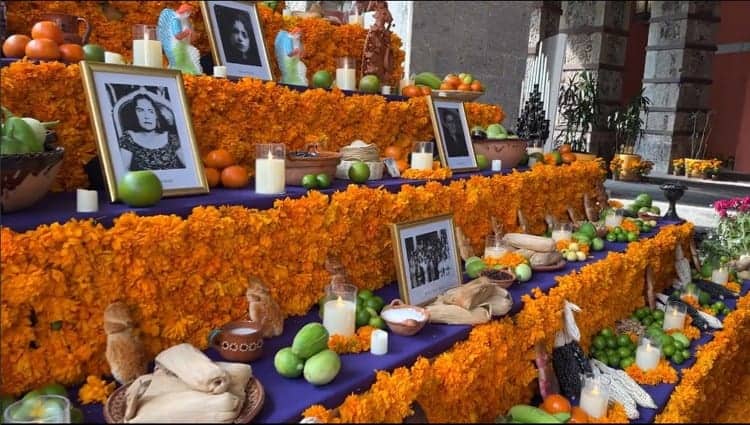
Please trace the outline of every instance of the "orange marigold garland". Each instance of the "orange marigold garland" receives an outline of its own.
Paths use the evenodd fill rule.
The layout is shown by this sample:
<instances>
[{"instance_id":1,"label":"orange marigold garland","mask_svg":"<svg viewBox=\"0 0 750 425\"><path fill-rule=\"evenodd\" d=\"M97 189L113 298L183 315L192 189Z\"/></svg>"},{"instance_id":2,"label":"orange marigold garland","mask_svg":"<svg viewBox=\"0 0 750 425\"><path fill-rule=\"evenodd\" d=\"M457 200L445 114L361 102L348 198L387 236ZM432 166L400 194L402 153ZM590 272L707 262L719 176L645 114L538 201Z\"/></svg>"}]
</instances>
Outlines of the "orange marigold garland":
<instances>
[{"instance_id":1,"label":"orange marigold garland","mask_svg":"<svg viewBox=\"0 0 750 425\"><path fill-rule=\"evenodd\" d=\"M498 265L505 267L509 267L513 268L521 264L528 264L528 259L520 254L513 252L508 252L499 257L495 257L483 258L484 263L489 267L492 267Z\"/></svg>"},{"instance_id":2,"label":"orange marigold garland","mask_svg":"<svg viewBox=\"0 0 750 425\"><path fill-rule=\"evenodd\" d=\"M741 291L741 285L737 282L729 282L724 286L728 289L733 292L738 293Z\"/></svg>"},{"instance_id":3,"label":"orange marigold garland","mask_svg":"<svg viewBox=\"0 0 750 425\"><path fill-rule=\"evenodd\" d=\"M677 372L666 360L662 359L659 363L656 368L646 371L644 371L634 363L629 366L624 371L639 384L648 385L656 385L664 383L673 383L677 382Z\"/></svg>"},{"instance_id":4,"label":"orange marigold garland","mask_svg":"<svg viewBox=\"0 0 750 425\"><path fill-rule=\"evenodd\" d=\"M696 327L692 325L692 316L686 315L684 326L682 329L670 329L665 332L668 334L681 333L686 336L690 341L695 340L700 338L701 334L700 330Z\"/></svg>"},{"instance_id":5,"label":"orange marigold garland","mask_svg":"<svg viewBox=\"0 0 750 425\"><path fill-rule=\"evenodd\" d=\"M452 171L447 168L439 168L431 170L421 170L417 169L409 168L402 173L401 177L405 179L416 179L439 180L444 180L450 178L452 175Z\"/></svg>"},{"instance_id":6,"label":"orange marigold garland","mask_svg":"<svg viewBox=\"0 0 750 425\"><path fill-rule=\"evenodd\" d=\"M600 423L630 423L624 408L620 403L615 402L610 405L607 411L607 415L602 418L594 419L595 422Z\"/></svg>"},{"instance_id":7,"label":"orange marigold garland","mask_svg":"<svg viewBox=\"0 0 750 425\"><path fill-rule=\"evenodd\" d=\"M100 403L104 403L113 391L115 386L115 382L108 383L97 376L91 375L87 377L86 382L79 390L79 398L82 404Z\"/></svg>"},{"instance_id":8,"label":"orange marigold garland","mask_svg":"<svg viewBox=\"0 0 750 425\"><path fill-rule=\"evenodd\" d=\"M359 328L353 336L348 337L337 334L331 335L328 342L328 348L333 351L339 354L359 353L370 349L371 339L371 335L375 328L371 326L367 325Z\"/></svg>"}]
</instances>

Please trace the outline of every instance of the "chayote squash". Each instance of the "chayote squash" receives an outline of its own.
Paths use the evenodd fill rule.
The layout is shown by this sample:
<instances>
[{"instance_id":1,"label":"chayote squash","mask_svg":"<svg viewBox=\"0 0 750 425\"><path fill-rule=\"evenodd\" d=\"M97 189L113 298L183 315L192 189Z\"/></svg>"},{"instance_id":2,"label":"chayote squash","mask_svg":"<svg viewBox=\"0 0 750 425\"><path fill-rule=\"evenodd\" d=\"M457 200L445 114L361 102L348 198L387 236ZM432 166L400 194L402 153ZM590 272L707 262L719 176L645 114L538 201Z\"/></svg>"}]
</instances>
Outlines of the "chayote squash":
<instances>
[{"instance_id":1,"label":"chayote squash","mask_svg":"<svg viewBox=\"0 0 750 425\"><path fill-rule=\"evenodd\" d=\"M333 350L325 349L309 358L305 363L303 373L306 381L314 385L324 385L332 381L337 375L341 368L341 362L339 356Z\"/></svg>"},{"instance_id":2,"label":"chayote squash","mask_svg":"<svg viewBox=\"0 0 750 425\"><path fill-rule=\"evenodd\" d=\"M293 339L292 348L292 352L302 359L308 359L328 347L329 333L321 323L315 322L307 324L300 329Z\"/></svg>"},{"instance_id":3,"label":"chayote squash","mask_svg":"<svg viewBox=\"0 0 750 425\"><path fill-rule=\"evenodd\" d=\"M291 347L285 347L277 352L274 358L274 365L277 372L281 375L288 378L296 378L302 375L304 365L304 361L295 354L292 351Z\"/></svg>"}]
</instances>

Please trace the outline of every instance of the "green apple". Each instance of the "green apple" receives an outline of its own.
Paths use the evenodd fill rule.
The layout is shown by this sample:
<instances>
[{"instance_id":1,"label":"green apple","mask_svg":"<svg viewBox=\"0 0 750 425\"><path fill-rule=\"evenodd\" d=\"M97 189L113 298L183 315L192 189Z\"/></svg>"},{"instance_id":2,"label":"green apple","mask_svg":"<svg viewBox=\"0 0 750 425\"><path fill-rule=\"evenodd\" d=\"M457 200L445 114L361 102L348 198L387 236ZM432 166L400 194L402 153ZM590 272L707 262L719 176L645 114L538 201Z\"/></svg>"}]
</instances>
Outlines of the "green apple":
<instances>
[{"instance_id":1,"label":"green apple","mask_svg":"<svg viewBox=\"0 0 750 425\"><path fill-rule=\"evenodd\" d=\"M378 93L380 90L380 82L377 76L373 75L366 75L361 78L359 85L359 90L363 92L370 93Z\"/></svg>"},{"instance_id":2,"label":"green apple","mask_svg":"<svg viewBox=\"0 0 750 425\"><path fill-rule=\"evenodd\" d=\"M153 171L147 170L130 171L119 181L117 187L118 193L118 197L128 205L132 207L145 207L154 205L162 198L163 192L163 188L161 182L158 177Z\"/></svg>"},{"instance_id":3,"label":"green apple","mask_svg":"<svg viewBox=\"0 0 750 425\"><path fill-rule=\"evenodd\" d=\"M368 165L362 161L358 161L351 165L348 171L348 175L351 180L356 183L365 183L368 179L370 175L370 169Z\"/></svg>"},{"instance_id":4,"label":"green apple","mask_svg":"<svg viewBox=\"0 0 750 425\"><path fill-rule=\"evenodd\" d=\"M471 84L474 80L473 76L470 74L464 74L464 76L460 78L464 84Z\"/></svg>"},{"instance_id":5,"label":"green apple","mask_svg":"<svg viewBox=\"0 0 750 425\"><path fill-rule=\"evenodd\" d=\"M105 62L105 50L102 46L95 44L87 44L83 46L84 58L86 61Z\"/></svg>"},{"instance_id":6,"label":"green apple","mask_svg":"<svg viewBox=\"0 0 750 425\"><path fill-rule=\"evenodd\" d=\"M525 282L531 279L532 275L532 268L527 264L523 263L516 266L514 271L517 278L521 282Z\"/></svg>"},{"instance_id":7,"label":"green apple","mask_svg":"<svg viewBox=\"0 0 750 425\"><path fill-rule=\"evenodd\" d=\"M313 87L318 88L330 88L333 82L333 78L330 72L326 70L321 70L316 72L313 76L312 81Z\"/></svg>"},{"instance_id":8,"label":"green apple","mask_svg":"<svg viewBox=\"0 0 750 425\"><path fill-rule=\"evenodd\" d=\"M477 164L480 170L484 170L489 169L490 165L490 161L489 160L485 155L481 154L476 154L476 158Z\"/></svg>"}]
</instances>

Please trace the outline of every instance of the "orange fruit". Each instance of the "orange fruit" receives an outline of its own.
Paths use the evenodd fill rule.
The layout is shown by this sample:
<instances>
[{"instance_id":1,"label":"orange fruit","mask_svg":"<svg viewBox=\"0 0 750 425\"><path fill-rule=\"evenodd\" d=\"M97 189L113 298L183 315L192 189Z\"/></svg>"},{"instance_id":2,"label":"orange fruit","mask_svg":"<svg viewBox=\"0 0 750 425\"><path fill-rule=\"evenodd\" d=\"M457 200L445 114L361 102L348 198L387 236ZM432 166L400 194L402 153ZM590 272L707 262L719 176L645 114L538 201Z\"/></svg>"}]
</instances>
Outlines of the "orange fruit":
<instances>
[{"instance_id":1,"label":"orange fruit","mask_svg":"<svg viewBox=\"0 0 750 425\"><path fill-rule=\"evenodd\" d=\"M561 155L562 157L563 163L568 164L572 163L572 162L576 161L577 158L576 157L572 152L566 152Z\"/></svg>"},{"instance_id":2,"label":"orange fruit","mask_svg":"<svg viewBox=\"0 0 750 425\"><path fill-rule=\"evenodd\" d=\"M431 88L427 86L421 86L420 88L422 95L423 95L427 96L431 94Z\"/></svg>"},{"instance_id":3,"label":"orange fruit","mask_svg":"<svg viewBox=\"0 0 750 425\"><path fill-rule=\"evenodd\" d=\"M25 54L25 50L26 46L31 40L31 38L25 35L21 34L15 34L8 37L4 42L2 46L2 51L4 56L10 58L22 58Z\"/></svg>"},{"instance_id":4,"label":"orange fruit","mask_svg":"<svg viewBox=\"0 0 750 425\"><path fill-rule=\"evenodd\" d=\"M224 187L231 188L241 188L247 186L249 182L249 175L245 167L238 165L232 165L225 168L221 171L221 182Z\"/></svg>"},{"instance_id":5,"label":"orange fruit","mask_svg":"<svg viewBox=\"0 0 750 425\"><path fill-rule=\"evenodd\" d=\"M60 51L57 44L53 40L46 38L39 38L29 41L25 48L25 55L31 59L50 60L56 60L60 58Z\"/></svg>"},{"instance_id":6,"label":"orange fruit","mask_svg":"<svg viewBox=\"0 0 750 425\"><path fill-rule=\"evenodd\" d=\"M571 413L571 405L569 401L564 396L557 394L549 394L544 400L544 401L540 407L549 414L564 413Z\"/></svg>"},{"instance_id":7,"label":"orange fruit","mask_svg":"<svg viewBox=\"0 0 750 425\"><path fill-rule=\"evenodd\" d=\"M396 161L396 164L398 168L400 173L402 173L405 171L409 168L409 164L407 163L405 159L400 159Z\"/></svg>"},{"instance_id":8,"label":"orange fruit","mask_svg":"<svg viewBox=\"0 0 750 425\"><path fill-rule=\"evenodd\" d=\"M473 91L483 91L483 87L481 82L478 80L474 80L470 85L470 89Z\"/></svg>"},{"instance_id":9,"label":"orange fruit","mask_svg":"<svg viewBox=\"0 0 750 425\"><path fill-rule=\"evenodd\" d=\"M440 161L433 161L433 165L432 169L435 170L441 168L441 164Z\"/></svg>"},{"instance_id":10,"label":"orange fruit","mask_svg":"<svg viewBox=\"0 0 750 425\"><path fill-rule=\"evenodd\" d=\"M395 159L393 160L398 160L402 158L403 153L401 148L397 146L391 145L386 148L384 152L384 157L391 158Z\"/></svg>"},{"instance_id":11,"label":"orange fruit","mask_svg":"<svg viewBox=\"0 0 750 425\"><path fill-rule=\"evenodd\" d=\"M209 187L215 187L219 185L221 180L221 174L219 170L209 167L205 167L205 173L206 177Z\"/></svg>"},{"instance_id":12,"label":"orange fruit","mask_svg":"<svg viewBox=\"0 0 750 425\"><path fill-rule=\"evenodd\" d=\"M457 90L464 91L471 91L471 86L470 84L460 83L456 88Z\"/></svg>"},{"instance_id":13,"label":"orange fruit","mask_svg":"<svg viewBox=\"0 0 750 425\"><path fill-rule=\"evenodd\" d=\"M571 417L567 423L589 423L589 415L581 408L577 406L572 407L571 413Z\"/></svg>"},{"instance_id":14,"label":"orange fruit","mask_svg":"<svg viewBox=\"0 0 750 425\"><path fill-rule=\"evenodd\" d=\"M215 168L218 170L220 170L235 164L236 163L233 157L227 150L223 149L217 149L209 152L204 159L204 164L208 167Z\"/></svg>"},{"instance_id":15,"label":"orange fruit","mask_svg":"<svg viewBox=\"0 0 750 425\"><path fill-rule=\"evenodd\" d=\"M418 97L422 95L421 89L414 85L408 85L403 88L402 93L404 96L411 97Z\"/></svg>"},{"instance_id":16,"label":"orange fruit","mask_svg":"<svg viewBox=\"0 0 750 425\"><path fill-rule=\"evenodd\" d=\"M448 74L443 81L443 83L446 83L455 88L456 87L461 84L462 84L462 81L458 76L453 74Z\"/></svg>"},{"instance_id":17,"label":"orange fruit","mask_svg":"<svg viewBox=\"0 0 750 425\"><path fill-rule=\"evenodd\" d=\"M63 33L59 26L55 23L51 21L41 21L34 24L31 30L31 35L32 39L39 39L44 38L49 39L53 41L57 44L63 44Z\"/></svg>"},{"instance_id":18,"label":"orange fruit","mask_svg":"<svg viewBox=\"0 0 750 425\"><path fill-rule=\"evenodd\" d=\"M571 149L571 145L566 143L561 145L558 150L562 153L567 153L572 151Z\"/></svg>"},{"instance_id":19,"label":"orange fruit","mask_svg":"<svg viewBox=\"0 0 750 425\"><path fill-rule=\"evenodd\" d=\"M454 85L451 84L446 82L441 83L439 90L453 90L455 89Z\"/></svg>"},{"instance_id":20,"label":"orange fruit","mask_svg":"<svg viewBox=\"0 0 750 425\"><path fill-rule=\"evenodd\" d=\"M82 46L77 44L63 44L59 46L60 52L63 60L70 62L78 62L84 59L84 52Z\"/></svg>"}]
</instances>

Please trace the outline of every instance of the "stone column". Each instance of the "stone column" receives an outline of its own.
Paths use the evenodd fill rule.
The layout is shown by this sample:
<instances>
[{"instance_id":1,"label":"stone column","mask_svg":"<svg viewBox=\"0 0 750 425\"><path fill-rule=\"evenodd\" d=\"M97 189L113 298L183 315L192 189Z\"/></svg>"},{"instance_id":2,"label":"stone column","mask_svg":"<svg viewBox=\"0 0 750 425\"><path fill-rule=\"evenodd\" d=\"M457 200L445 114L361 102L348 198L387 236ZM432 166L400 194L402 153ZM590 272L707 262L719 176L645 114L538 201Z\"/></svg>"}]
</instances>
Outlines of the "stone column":
<instances>
[{"instance_id":1,"label":"stone column","mask_svg":"<svg viewBox=\"0 0 750 425\"><path fill-rule=\"evenodd\" d=\"M562 12L561 5L562 1L534 1L529 3L532 8L530 13L529 22L529 30L527 54L525 72L525 76L531 75L534 64L539 54L540 50L541 42L547 38L558 34L560 17ZM527 94L522 92L518 110L522 112ZM516 127L516 122L510 123L507 124L511 127ZM531 87L525 88L525 90L530 91Z\"/></svg>"},{"instance_id":2,"label":"stone column","mask_svg":"<svg viewBox=\"0 0 750 425\"><path fill-rule=\"evenodd\" d=\"M597 78L600 103L601 122L605 124L607 115L618 107L620 102L629 23L631 2L597 1L565 1L562 5L562 16L560 24L560 33L567 33L565 57L561 81L565 83L577 72L589 71ZM614 154L614 133L609 130L593 130L591 134L590 152L608 159ZM555 130L560 130L561 124L559 114Z\"/></svg>"},{"instance_id":3,"label":"stone column","mask_svg":"<svg viewBox=\"0 0 750 425\"><path fill-rule=\"evenodd\" d=\"M710 107L709 98L711 86L711 67L716 46L714 39L715 30L719 19L716 15L718 2L704 1L655 1L652 6L643 83L646 95L652 103L646 122L645 133L638 149L639 154L655 163L653 174L663 174L671 171L671 159L690 156L690 137L692 126L689 118L691 113L708 111Z\"/></svg>"}]
</instances>

